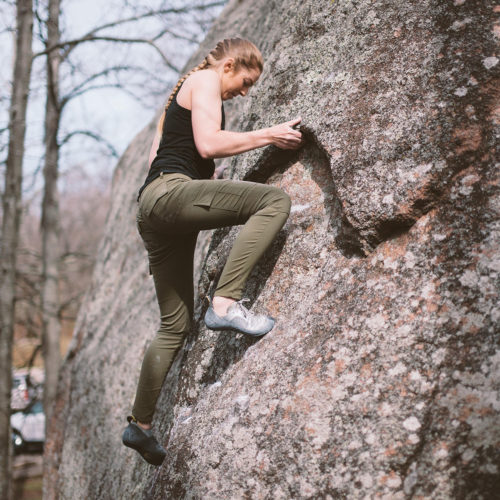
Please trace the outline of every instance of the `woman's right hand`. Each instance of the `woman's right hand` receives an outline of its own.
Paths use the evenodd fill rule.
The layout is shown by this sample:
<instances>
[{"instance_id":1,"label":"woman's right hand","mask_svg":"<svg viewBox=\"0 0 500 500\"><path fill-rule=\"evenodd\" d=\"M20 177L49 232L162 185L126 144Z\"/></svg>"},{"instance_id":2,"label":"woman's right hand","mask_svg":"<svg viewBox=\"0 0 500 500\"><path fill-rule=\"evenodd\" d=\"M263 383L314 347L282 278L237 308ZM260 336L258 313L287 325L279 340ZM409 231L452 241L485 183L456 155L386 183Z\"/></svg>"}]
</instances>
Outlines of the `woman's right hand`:
<instances>
[{"instance_id":1,"label":"woman's right hand","mask_svg":"<svg viewBox=\"0 0 500 500\"><path fill-rule=\"evenodd\" d=\"M299 117L294 119L269 128L268 131L271 137L271 144L272 144L282 149L297 149L303 145L302 133L298 130L291 128L295 125L298 125L301 121L301 117Z\"/></svg>"}]
</instances>

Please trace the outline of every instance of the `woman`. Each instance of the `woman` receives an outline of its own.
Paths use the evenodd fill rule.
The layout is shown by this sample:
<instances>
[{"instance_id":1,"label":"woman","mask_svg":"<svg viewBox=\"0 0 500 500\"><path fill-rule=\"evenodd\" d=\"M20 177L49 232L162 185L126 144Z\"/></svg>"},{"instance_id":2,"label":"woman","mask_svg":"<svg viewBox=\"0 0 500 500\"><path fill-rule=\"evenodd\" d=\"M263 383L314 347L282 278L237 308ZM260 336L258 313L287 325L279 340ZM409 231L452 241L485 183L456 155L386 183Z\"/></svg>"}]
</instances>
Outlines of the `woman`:
<instances>
[{"instance_id":1,"label":"woman","mask_svg":"<svg viewBox=\"0 0 500 500\"><path fill-rule=\"evenodd\" d=\"M213 159L229 156L272 144L284 149L296 149L302 145L301 132L292 128L301 122L299 118L268 128L243 133L224 131L224 110L222 102L240 95L244 97L259 78L263 68L262 55L252 42L237 38L220 41L202 63L180 79L170 96L151 148L149 174L139 192L137 219L138 229L146 247L161 314L161 325L144 358L134 405L122 438L125 445L137 450L148 463L160 465L166 453L151 433L151 423L161 386L175 356L189 330L193 309L193 258L198 231L207 229L244 224L232 248L205 316L206 327L217 330L230 329L256 336L266 334L274 325L273 318L253 313L242 305L242 293L245 282L254 266L285 223L290 211L290 198L278 188L251 182L216 179L222 175L221 171L215 172Z\"/></svg>"}]
</instances>

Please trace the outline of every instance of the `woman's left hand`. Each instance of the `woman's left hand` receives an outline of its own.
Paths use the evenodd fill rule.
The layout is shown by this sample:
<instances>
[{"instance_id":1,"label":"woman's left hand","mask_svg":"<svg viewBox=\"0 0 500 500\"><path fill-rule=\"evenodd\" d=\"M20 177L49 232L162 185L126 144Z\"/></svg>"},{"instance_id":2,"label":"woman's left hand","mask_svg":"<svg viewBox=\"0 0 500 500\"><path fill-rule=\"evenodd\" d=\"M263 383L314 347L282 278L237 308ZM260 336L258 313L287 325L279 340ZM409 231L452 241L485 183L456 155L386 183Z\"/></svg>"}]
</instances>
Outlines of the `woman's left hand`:
<instances>
[{"instance_id":1,"label":"woman's left hand","mask_svg":"<svg viewBox=\"0 0 500 500\"><path fill-rule=\"evenodd\" d=\"M220 166L216 168L212 177L210 178L213 179L219 179L223 178L223 173L226 168L226 166Z\"/></svg>"}]
</instances>

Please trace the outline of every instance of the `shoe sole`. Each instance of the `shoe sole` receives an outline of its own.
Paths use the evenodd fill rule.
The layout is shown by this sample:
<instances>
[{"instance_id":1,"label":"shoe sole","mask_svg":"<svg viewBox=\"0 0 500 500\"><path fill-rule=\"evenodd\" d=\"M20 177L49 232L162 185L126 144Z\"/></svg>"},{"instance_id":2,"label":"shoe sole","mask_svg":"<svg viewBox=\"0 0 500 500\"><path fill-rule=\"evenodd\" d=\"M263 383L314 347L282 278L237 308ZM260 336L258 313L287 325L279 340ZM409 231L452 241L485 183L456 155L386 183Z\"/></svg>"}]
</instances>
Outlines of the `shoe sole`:
<instances>
[{"instance_id":1,"label":"shoe sole","mask_svg":"<svg viewBox=\"0 0 500 500\"><path fill-rule=\"evenodd\" d=\"M209 329L219 331L228 331L230 330L256 337L259 337L264 335L270 332L274 326L274 324L272 328L265 332L261 333L255 333L247 331L244 330L236 327L226 326L210 326L205 322L205 326Z\"/></svg>"},{"instance_id":2,"label":"shoe sole","mask_svg":"<svg viewBox=\"0 0 500 500\"><path fill-rule=\"evenodd\" d=\"M131 444L128 444L124 442L124 445L138 452L142 457L145 460L149 463L153 465L158 466L162 464L164 460L165 456L159 457L155 455L150 453L151 452L141 450L140 448Z\"/></svg>"},{"instance_id":3,"label":"shoe sole","mask_svg":"<svg viewBox=\"0 0 500 500\"><path fill-rule=\"evenodd\" d=\"M162 464L165 458L166 454L159 456L153 453L146 451L142 450L139 446L131 442L128 442L122 438L122 441L124 445L136 451L141 455L144 460L153 465L158 466Z\"/></svg>"}]
</instances>

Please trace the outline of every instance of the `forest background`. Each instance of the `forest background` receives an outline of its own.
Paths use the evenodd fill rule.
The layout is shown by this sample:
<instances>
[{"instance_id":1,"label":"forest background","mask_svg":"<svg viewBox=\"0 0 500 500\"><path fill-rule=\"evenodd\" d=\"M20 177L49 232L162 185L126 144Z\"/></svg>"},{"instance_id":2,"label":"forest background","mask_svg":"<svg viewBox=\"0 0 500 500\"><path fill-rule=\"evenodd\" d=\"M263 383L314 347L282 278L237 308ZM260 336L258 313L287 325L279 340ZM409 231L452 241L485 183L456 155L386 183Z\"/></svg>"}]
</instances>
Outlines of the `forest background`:
<instances>
[{"instance_id":1,"label":"forest background","mask_svg":"<svg viewBox=\"0 0 500 500\"><path fill-rule=\"evenodd\" d=\"M117 24L99 32L116 40L96 40L79 48L61 70L62 93L75 94L64 108L58 136L60 147L58 185L60 197L60 319L62 327L61 353L65 353L82 295L88 284L109 205L111 178L116 162L132 139L149 121L168 96L168 92L178 79L180 69L197 46L226 2L203 0L145 0L134 2L119 0L109 2L66 0L61 5L61 39L77 39L105 24ZM41 263L41 209L43 193L44 129L44 108L46 97L46 62L43 57L34 57L28 102L22 189L22 219L20 233L13 361L16 368L26 367L36 347L40 342L41 302L40 297ZM0 63L3 70L0 74L0 174L4 182L9 134L8 128L16 25L16 2L0 1ZM34 24L33 49L35 54L44 50L44 28L41 21L48 2L36 2L34 16L39 20ZM119 21L140 16L144 17L125 24ZM154 39L157 50L144 41ZM34 364L43 363L40 357ZM178 12L164 12L176 8Z\"/></svg>"}]
</instances>

